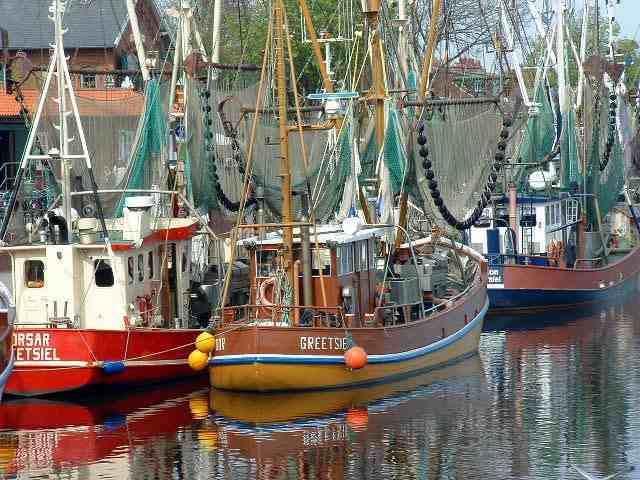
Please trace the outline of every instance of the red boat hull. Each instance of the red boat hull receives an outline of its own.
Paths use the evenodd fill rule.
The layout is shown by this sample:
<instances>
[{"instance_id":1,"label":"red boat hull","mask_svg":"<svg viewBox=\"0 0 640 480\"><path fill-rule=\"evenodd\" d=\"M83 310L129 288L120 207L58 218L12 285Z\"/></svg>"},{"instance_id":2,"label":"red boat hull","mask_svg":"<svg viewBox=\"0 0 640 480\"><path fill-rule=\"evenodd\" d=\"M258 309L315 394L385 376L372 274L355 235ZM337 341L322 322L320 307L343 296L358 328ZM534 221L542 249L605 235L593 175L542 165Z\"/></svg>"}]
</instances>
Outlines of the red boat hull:
<instances>
[{"instance_id":1,"label":"red boat hull","mask_svg":"<svg viewBox=\"0 0 640 480\"><path fill-rule=\"evenodd\" d=\"M201 330L167 329L132 329L125 331L31 328L21 328L14 331L13 338L16 360L14 369L6 385L6 393L24 396L44 395L103 385L124 385L160 382L198 374L188 366L187 357L194 347L194 341Z\"/></svg>"},{"instance_id":2,"label":"red boat hull","mask_svg":"<svg viewBox=\"0 0 640 480\"><path fill-rule=\"evenodd\" d=\"M531 312L542 310L573 307L599 301L605 301L613 296L639 290L640 284L638 280L640 273L640 247L637 247L627 255L602 268L584 269L573 269L532 265L515 265L490 266L490 271L502 269L501 276L503 280L499 285L489 283L490 308L492 312L503 313Z\"/></svg>"}]
</instances>

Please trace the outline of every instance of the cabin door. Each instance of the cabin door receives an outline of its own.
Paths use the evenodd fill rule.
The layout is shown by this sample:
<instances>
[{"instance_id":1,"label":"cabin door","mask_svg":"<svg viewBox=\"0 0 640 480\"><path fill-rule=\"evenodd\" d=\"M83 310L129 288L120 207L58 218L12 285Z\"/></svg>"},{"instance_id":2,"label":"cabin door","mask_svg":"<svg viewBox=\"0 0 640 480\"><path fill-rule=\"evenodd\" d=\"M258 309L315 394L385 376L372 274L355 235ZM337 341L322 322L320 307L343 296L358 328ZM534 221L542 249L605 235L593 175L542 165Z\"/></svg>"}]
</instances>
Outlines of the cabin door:
<instances>
[{"instance_id":1,"label":"cabin door","mask_svg":"<svg viewBox=\"0 0 640 480\"><path fill-rule=\"evenodd\" d=\"M28 258L17 258L15 275L16 281L16 319L17 323L29 324L47 324L49 316L54 316L50 305L48 292L50 283L55 281L47 272L46 264L48 260L44 254L40 256L32 256Z\"/></svg>"},{"instance_id":2,"label":"cabin door","mask_svg":"<svg viewBox=\"0 0 640 480\"><path fill-rule=\"evenodd\" d=\"M123 291L116 280L116 276L124 277L129 281L127 272L122 268L122 264L118 264L114 271L110 257L96 257L86 258L83 262L83 288L87 290L86 294L82 300L83 314L81 320L81 327L85 328L106 329L122 329L124 325L125 306ZM119 266L121 271L117 270Z\"/></svg>"}]
</instances>

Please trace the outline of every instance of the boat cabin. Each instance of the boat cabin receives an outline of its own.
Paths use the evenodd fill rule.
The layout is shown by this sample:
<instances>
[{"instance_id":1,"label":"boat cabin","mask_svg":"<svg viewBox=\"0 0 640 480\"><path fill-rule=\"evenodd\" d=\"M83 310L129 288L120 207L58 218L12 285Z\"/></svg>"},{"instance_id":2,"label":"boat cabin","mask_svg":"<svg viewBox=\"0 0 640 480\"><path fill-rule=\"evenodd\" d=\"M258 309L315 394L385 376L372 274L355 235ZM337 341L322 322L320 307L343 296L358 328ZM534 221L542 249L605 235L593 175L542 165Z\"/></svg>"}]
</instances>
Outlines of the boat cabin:
<instances>
[{"instance_id":1,"label":"boat cabin","mask_svg":"<svg viewBox=\"0 0 640 480\"><path fill-rule=\"evenodd\" d=\"M568 243L572 230L579 220L580 205L579 200L573 197L518 196L515 220L517 227L515 231L511 230L508 198L504 197L492 206L486 208L479 222L470 229L470 243L471 247L487 256L491 259L498 256L511 256L515 258L516 254L521 255L546 257L551 251L551 247L560 243L564 245Z\"/></svg>"},{"instance_id":2,"label":"boat cabin","mask_svg":"<svg viewBox=\"0 0 640 480\"><path fill-rule=\"evenodd\" d=\"M363 229L352 234L344 232L340 225L317 226L317 234L311 226L310 236L312 305L303 305L304 292L303 288L302 246L300 229L294 229L294 279L292 304L296 307L294 313L294 319L300 316L297 311L308 307L317 310L341 308L345 314L360 318L367 314L372 314L375 308L377 259L377 244L385 229L380 228ZM286 277L282 262L283 248L282 232L273 232L257 237L252 237L239 242L249 250L251 279L251 293L250 302L255 305L270 305L276 303L275 292L273 286L277 279ZM325 282L326 306L323 299L321 282Z\"/></svg>"},{"instance_id":3,"label":"boat cabin","mask_svg":"<svg viewBox=\"0 0 640 480\"><path fill-rule=\"evenodd\" d=\"M108 253L104 240L99 238L100 224L96 218L76 218L67 234L65 219L55 211L37 225L27 224L25 240L19 244L0 248L0 254L9 260L0 264L10 266L11 272L3 272L16 306L16 326L121 330L130 327L181 327L175 319L188 319L188 296L191 274L191 239L197 229L194 219L158 217L154 211L152 197L128 197L121 217L105 220L112 241L113 257Z\"/></svg>"}]
</instances>

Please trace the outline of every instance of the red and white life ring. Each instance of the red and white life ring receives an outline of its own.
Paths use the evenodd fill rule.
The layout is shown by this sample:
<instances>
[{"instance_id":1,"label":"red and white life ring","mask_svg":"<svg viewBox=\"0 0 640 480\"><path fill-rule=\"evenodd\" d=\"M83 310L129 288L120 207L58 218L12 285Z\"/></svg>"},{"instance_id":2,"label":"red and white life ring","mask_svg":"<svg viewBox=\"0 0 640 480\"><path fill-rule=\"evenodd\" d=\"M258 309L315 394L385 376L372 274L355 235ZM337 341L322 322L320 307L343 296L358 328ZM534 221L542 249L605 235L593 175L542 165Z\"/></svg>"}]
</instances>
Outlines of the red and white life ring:
<instances>
[{"instance_id":1,"label":"red and white life ring","mask_svg":"<svg viewBox=\"0 0 640 480\"><path fill-rule=\"evenodd\" d=\"M261 282L258 288L257 302L259 305L270 306L274 306L274 294L276 281L276 277L269 277ZM268 295L267 291L270 287L270 292Z\"/></svg>"}]
</instances>

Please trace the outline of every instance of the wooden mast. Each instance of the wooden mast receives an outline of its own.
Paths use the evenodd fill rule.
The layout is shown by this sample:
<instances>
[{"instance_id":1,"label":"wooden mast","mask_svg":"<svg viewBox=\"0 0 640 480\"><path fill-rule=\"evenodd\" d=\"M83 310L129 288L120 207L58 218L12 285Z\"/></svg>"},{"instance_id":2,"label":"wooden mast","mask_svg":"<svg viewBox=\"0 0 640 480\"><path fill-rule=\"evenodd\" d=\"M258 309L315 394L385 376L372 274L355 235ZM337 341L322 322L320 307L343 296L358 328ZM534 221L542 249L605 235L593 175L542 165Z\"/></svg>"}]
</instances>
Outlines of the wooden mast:
<instances>
[{"instance_id":1,"label":"wooden mast","mask_svg":"<svg viewBox=\"0 0 640 480\"><path fill-rule=\"evenodd\" d=\"M293 221L291 181L291 177L288 142L286 77L284 51L285 43L283 31L284 15L284 6L282 0L277 0L274 5L276 36L276 69L278 101L279 128L280 140L282 189L282 221L287 226L283 227L284 266L290 285L293 285L294 278L293 271L293 229L291 225Z\"/></svg>"}]
</instances>

